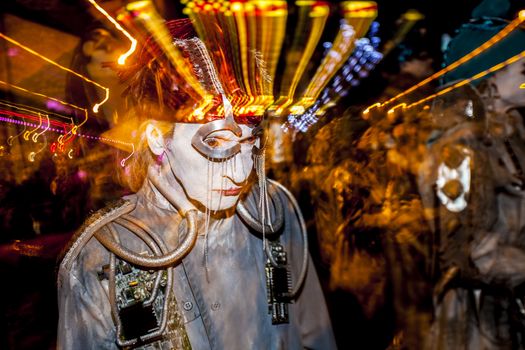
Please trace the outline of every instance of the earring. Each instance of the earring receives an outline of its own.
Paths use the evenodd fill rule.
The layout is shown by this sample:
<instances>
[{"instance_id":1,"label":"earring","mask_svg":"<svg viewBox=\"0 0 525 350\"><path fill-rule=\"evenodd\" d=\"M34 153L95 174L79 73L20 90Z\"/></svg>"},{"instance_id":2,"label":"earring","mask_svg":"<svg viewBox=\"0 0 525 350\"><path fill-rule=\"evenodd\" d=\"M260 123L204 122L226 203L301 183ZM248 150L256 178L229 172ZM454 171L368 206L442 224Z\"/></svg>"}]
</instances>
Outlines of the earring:
<instances>
[{"instance_id":1,"label":"earring","mask_svg":"<svg viewBox=\"0 0 525 350\"><path fill-rule=\"evenodd\" d=\"M158 154L156 161L158 165L162 165L166 151L163 151L159 156Z\"/></svg>"}]
</instances>

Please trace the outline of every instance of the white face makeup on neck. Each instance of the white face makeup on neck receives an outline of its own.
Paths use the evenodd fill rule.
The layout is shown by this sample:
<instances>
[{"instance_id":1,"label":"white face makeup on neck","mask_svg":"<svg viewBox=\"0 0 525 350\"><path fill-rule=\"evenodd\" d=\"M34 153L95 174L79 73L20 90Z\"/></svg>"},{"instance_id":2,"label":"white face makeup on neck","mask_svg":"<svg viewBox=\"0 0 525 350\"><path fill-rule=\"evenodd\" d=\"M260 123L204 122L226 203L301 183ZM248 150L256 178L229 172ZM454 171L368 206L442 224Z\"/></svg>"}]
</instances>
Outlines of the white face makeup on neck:
<instances>
[{"instance_id":1,"label":"white face makeup on neck","mask_svg":"<svg viewBox=\"0 0 525 350\"><path fill-rule=\"evenodd\" d=\"M248 188L248 178L253 168L252 149L256 139L252 135L252 127L245 125L240 125L243 134L238 136L229 130L217 130L206 136L203 140L210 148L227 148L240 144L240 151L229 159L218 161L211 160L196 150L192 145L192 139L202 124L176 123L173 135L166 143L166 154L169 161L167 165L171 167L173 174L183 188L188 199L199 202L203 206L213 212L226 210L235 206L240 196Z\"/></svg>"}]
</instances>

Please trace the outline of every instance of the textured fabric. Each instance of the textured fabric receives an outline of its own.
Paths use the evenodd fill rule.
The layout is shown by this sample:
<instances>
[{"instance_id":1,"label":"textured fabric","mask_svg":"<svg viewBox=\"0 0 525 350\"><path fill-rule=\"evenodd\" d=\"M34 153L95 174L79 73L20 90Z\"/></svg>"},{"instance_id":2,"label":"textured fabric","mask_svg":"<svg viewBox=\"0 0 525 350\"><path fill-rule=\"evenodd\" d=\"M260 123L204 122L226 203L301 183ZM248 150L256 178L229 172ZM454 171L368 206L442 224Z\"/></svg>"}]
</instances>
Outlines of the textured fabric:
<instances>
[{"instance_id":1,"label":"textured fabric","mask_svg":"<svg viewBox=\"0 0 525 350\"><path fill-rule=\"evenodd\" d=\"M262 249L262 240L251 233L237 215L221 220L212 220L208 236L208 263L204 264L205 239L203 227L204 218L201 214L198 239L195 247L174 270L173 292L193 349L335 349L335 343L323 296L313 265L309 262L308 274L300 296L290 307L290 324L272 325L268 309L264 269L265 258ZM69 270L62 264L59 273L59 300L60 316L58 328L58 349L116 349L115 330L110 311L107 281L99 281L97 274L101 267L109 262L109 252L93 237L82 250ZM138 203L131 215L141 220L153 231L162 236L168 246L173 249L179 241L178 229L181 222L180 216L174 211L157 207L151 199L151 189L146 185L139 193L126 199ZM296 214L283 193L279 194L285 206L285 225L282 243L286 247L291 265L292 281L296 281L300 272L302 240ZM142 242L121 227L117 226L121 243L136 252L148 251ZM247 206L251 212L255 212L254 198L247 198Z\"/></svg>"}]
</instances>

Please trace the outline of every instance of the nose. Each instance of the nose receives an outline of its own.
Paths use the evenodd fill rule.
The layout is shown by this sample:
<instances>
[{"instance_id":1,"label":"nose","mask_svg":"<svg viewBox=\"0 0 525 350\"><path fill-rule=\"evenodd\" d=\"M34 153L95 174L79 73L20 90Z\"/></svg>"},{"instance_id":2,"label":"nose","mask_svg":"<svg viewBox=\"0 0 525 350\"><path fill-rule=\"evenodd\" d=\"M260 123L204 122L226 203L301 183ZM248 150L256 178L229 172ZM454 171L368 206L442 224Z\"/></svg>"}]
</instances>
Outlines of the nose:
<instances>
[{"instance_id":1,"label":"nose","mask_svg":"<svg viewBox=\"0 0 525 350\"><path fill-rule=\"evenodd\" d=\"M253 166L253 162L251 158L251 151L241 148L241 152L228 161L226 174L225 176L231 180L235 185L239 186L243 186L248 178Z\"/></svg>"}]
</instances>

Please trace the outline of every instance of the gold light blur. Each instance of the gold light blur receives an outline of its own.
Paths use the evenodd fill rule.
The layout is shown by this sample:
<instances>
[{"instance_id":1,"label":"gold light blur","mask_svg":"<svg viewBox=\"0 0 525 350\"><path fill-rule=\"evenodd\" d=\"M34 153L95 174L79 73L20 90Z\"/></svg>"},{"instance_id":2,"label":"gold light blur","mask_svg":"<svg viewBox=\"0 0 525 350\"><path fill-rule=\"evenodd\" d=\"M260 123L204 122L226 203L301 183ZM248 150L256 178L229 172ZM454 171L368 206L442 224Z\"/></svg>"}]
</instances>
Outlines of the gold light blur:
<instances>
[{"instance_id":1,"label":"gold light blur","mask_svg":"<svg viewBox=\"0 0 525 350\"><path fill-rule=\"evenodd\" d=\"M50 120L50 124L52 124L61 126L65 124L74 124L73 119L70 117L55 113L50 113L41 109L32 106L28 106L23 104L16 104L10 101L6 101L0 100L0 105L5 106L9 108L14 109L28 113L32 115L36 115L40 114L47 115L51 114L57 117L64 118L70 121L67 123L61 122L53 120Z\"/></svg>"},{"instance_id":2,"label":"gold light blur","mask_svg":"<svg viewBox=\"0 0 525 350\"><path fill-rule=\"evenodd\" d=\"M42 97L59 103L63 105L68 106L81 111L84 113L84 119L81 123L76 126L74 126L75 131L75 133L79 126L80 128L88 119L88 113L86 109L69 103L53 97L47 96L47 95L36 92L31 91L21 87L2 81L0 81L0 84L6 85L6 86L23 92L29 94L36 96Z\"/></svg>"},{"instance_id":3,"label":"gold light blur","mask_svg":"<svg viewBox=\"0 0 525 350\"><path fill-rule=\"evenodd\" d=\"M207 45L220 76L225 93L231 100L235 113L240 115L247 114L262 115L266 109L274 102L273 95L274 78L286 30L287 8L287 1L279 0L273 1L254 0L245 2L205 1L193 1L187 2L184 12L192 19L199 36Z\"/></svg>"},{"instance_id":4,"label":"gold light blur","mask_svg":"<svg viewBox=\"0 0 525 350\"><path fill-rule=\"evenodd\" d=\"M281 115L286 108L293 102L293 98L298 84L311 58L323 32L326 22L330 12L329 4L316 1L295 1L298 8L298 20L291 45L286 56L286 66L283 75L281 86L279 99L272 108L277 116Z\"/></svg>"},{"instance_id":5,"label":"gold light blur","mask_svg":"<svg viewBox=\"0 0 525 350\"><path fill-rule=\"evenodd\" d=\"M27 131L25 132L23 136L24 140L28 141L31 134L40 128L42 124L42 116L39 112L38 114L39 119L39 123L33 130Z\"/></svg>"},{"instance_id":6,"label":"gold light blur","mask_svg":"<svg viewBox=\"0 0 525 350\"><path fill-rule=\"evenodd\" d=\"M460 81L446 88L426 97L408 105L403 103L392 108L391 110L398 108L409 109L419 105L454 90L471 82L479 79L485 77L485 76L501 69L525 57L525 50L520 53L506 60L495 65L490 68L479 73L475 75L470 78ZM387 112L390 113L390 110Z\"/></svg>"},{"instance_id":7,"label":"gold light blur","mask_svg":"<svg viewBox=\"0 0 525 350\"><path fill-rule=\"evenodd\" d=\"M368 31L373 21L377 16L378 6L376 2L372 1L345 1L341 3L341 9L343 13L343 16L354 29L356 38L362 38Z\"/></svg>"},{"instance_id":8,"label":"gold light blur","mask_svg":"<svg viewBox=\"0 0 525 350\"><path fill-rule=\"evenodd\" d=\"M377 3L369 1L346 1L341 4L341 9L343 13L343 19L338 33L331 48L324 58L307 88L300 101L291 108L291 112L300 114L313 105L323 90L337 72L344 64L348 59L353 51L355 40L358 34L366 33L370 25L377 15Z\"/></svg>"},{"instance_id":9,"label":"gold light blur","mask_svg":"<svg viewBox=\"0 0 525 350\"><path fill-rule=\"evenodd\" d=\"M137 40L128 32L110 15L98 4L93 0L88 0L91 4L111 22L116 28L118 30L122 33L131 41L131 45L128 51L123 54L119 57L117 61L119 65L124 65L126 60L136 49L137 44Z\"/></svg>"},{"instance_id":10,"label":"gold light blur","mask_svg":"<svg viewBox=\"0 0 525 350\"><path fill-rule=\"evenodd\" d=\"M406 103L403 103L399 104L395 106L389 110L388 111L387 113L389 114L393 114L394 113L396 109L403 108L403 109L407 107Z\"/></svg>"},{"instance_id":11,"label":"gold light blur","mask_svg":"<svg viewBox=\"0 0 525 350\"><path fill-rule=\"evenodd\" d=\"M372 105L367 108L364 113L368 113L371 108L383 107L409 94L423 86L424 86L472 59L494 45L507 36L521 24L525 19L525 10L522 10L516 19L511 22L504 28L490 39L466 55L437 72L415 85L401 93L382 103Z\"/></svg>"},{"instance_id":12,"label":"gold light blur","mask_svg":"<svg viewBox=\"0 0 525 350\"><path fill-rule=\"evenodd\" d=\"M211 107L210 102L213 98L203 87L200 83L194 76L191 69L186 63L181 53L171 41L171 37L165 25L165 22L156 10L152 2L147 0L129 3L126 7L126 10L133 13L133 17L137 18L152 36L160 47L166 54L173 67L182 77L187 84L191 87L193 91L187 91L195 101L199 101L200 105L198 108L206 109ZM192 115L198 119L203 117Z\"/></svg>"},{"instance_id":13,"label":"gold light blur","mask_svg":"<svg viewBox=\"0 0 525 350\"><path fill-rule=\"evenodd\" d=\"M63 66L52 60L38 53L30 48L11 38L0 32L0 36L9 42L23 49L32 54L53 65L78 77L104 90L105 92L105 97L102 101L98 103L93 106L93 112L97 113L101 105L103 105L109 98L109 89L86 77L68 68ZM54 99L58 102L62 103L61 101ZM48 96L42 95L46 97ZM86 114L87 117L87 111Z\"/></svg>"},{"instance_id":14,"label":"gold light blur","mask_svg":"<svg viewBox=\"0 0 525 350\"><path fill-rule=\"evenodd\" d=\"M38 133L34 133L32 136L32 141L36 143L39 137L43 134L49 130L50 126L50 120L48 115L46 114L45 113L46 120L47 118L47 122L46 126L43 131L42 131ZM39 114L40 116L40 113Z\"/></svg>"}]
</instances>

